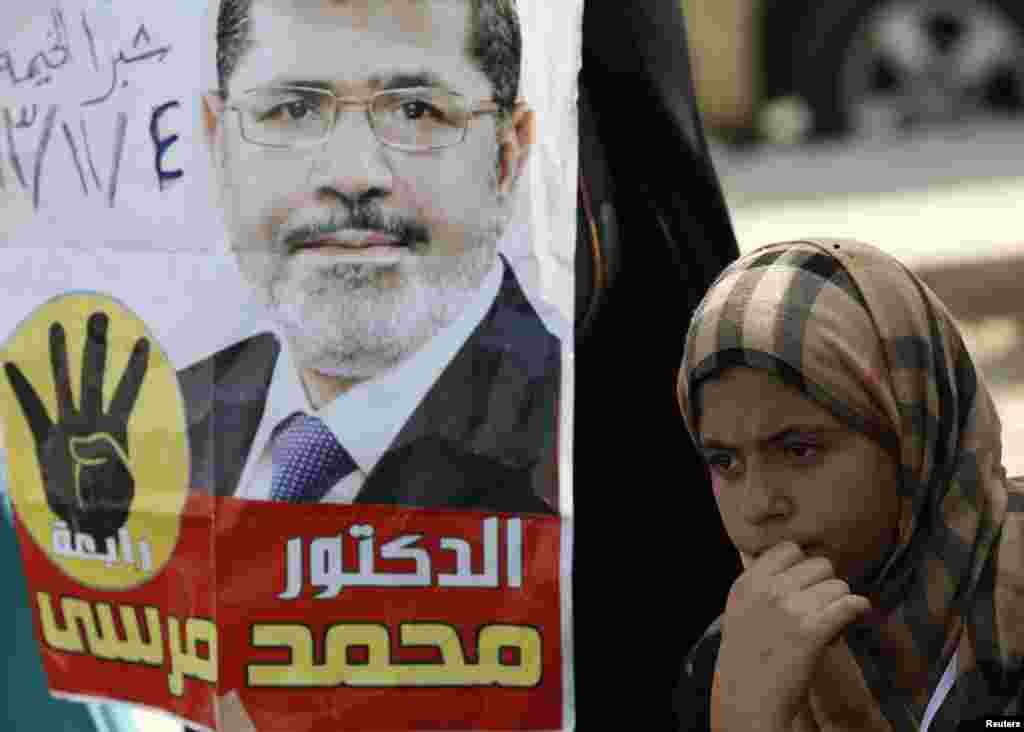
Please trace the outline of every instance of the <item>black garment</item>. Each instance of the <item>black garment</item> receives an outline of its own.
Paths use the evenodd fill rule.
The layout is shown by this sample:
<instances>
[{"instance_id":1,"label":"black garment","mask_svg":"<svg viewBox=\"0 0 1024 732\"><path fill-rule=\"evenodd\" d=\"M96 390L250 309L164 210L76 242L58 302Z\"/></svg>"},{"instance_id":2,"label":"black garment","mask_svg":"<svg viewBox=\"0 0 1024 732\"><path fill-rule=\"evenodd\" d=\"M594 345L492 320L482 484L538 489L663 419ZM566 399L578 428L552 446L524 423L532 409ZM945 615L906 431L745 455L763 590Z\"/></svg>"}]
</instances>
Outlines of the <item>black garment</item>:
<instances>
[{"instance_id":1,"label":"black garment","mask_svg":"<svg viewBox=\"0 0 1024 732\"><path fill-rule=\"evenodd\" d=\"M427 394L365 482L354 502L359 503L472 509L522 513L555 513L540 496L555 496L555 462L561 365L560 341L549 333L524 295L511 268L506 263L504 279L494 304ZM268 332L238 343L184 370L179 376L187 411L192 459L191 488L224 496L234 495L265 407L270 380L280 349L276 338Z\"/></svg>"},{"instance_id":2,"label":"black garment","mask_svg":"<svg viewBox=\"0 0 1024 732\"><path fill-rule=\"evenodd\" d=\"M662 731L679 727L672 712L672 698L686 652L721 610L741 564L721 525L705 467L685 429L675 398L675 383L690 315L714 279L739 252L702 131L690 78L685 30L679 3L659 0L592 1L584 3L580 114L582 174L595 198L604 196L614 209L618 247L615 274L585 332L577 330L574 457L574 637L577 729L586 732L609 729ZM592 179L597 154L603 157L609 179L603 187ZM588 255L582 243L577 256Z\"/></svg>"},{"instance_id":3,"label":"black garment","mask_svg":"<svg viewBox=\"0 0 1024 732\"><path fill-rule=\"evenodd\" d=\"M721 616L708 627L703 635L686 656L675 692L673 705L678 722L680 732L703 732L710 729L710 703L715 667L721 642Z\"/></svg>"}]
</instances>

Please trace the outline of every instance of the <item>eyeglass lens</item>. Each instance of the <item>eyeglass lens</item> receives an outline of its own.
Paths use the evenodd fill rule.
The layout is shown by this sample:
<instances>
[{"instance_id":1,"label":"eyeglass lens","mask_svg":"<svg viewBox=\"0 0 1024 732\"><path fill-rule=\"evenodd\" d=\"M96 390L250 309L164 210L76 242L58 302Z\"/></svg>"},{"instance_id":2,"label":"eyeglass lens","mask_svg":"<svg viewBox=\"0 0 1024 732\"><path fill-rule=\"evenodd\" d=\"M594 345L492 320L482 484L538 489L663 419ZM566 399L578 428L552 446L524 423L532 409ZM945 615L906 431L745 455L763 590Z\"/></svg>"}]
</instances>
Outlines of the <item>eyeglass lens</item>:
<instances>
[{"instance_id":1,"label":"eyeglass lens","mask_svg":"<svg viewBox=\"0 0 1024 732\"><path fill-rule=\"evenodd\" d=\"M382 142L409 148L426 149L448 146L461 141L470 116L463 98L457 94L438 89L418 88L383 92L374 96L369 109L371 127ZM246 139L254 143L278 147L286 147L319 142L331 133L340 106L345 104L329 93L318 90L277 87L255 90L247 93L242 102L243 133Z\"/></svg>"}]
</instances>

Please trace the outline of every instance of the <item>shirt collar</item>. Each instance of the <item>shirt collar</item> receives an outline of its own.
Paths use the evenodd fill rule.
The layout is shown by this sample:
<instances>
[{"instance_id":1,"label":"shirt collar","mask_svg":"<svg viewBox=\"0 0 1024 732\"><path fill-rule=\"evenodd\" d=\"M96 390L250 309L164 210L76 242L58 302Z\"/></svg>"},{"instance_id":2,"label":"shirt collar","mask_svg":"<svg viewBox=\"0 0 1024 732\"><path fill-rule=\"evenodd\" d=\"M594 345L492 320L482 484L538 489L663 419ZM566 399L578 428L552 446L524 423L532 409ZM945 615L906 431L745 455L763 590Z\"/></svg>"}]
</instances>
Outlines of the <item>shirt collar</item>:
<instances>
[{"instance_id":1,"label":"shirt collar","mask_svg":"<svg viewBox=\"0 0 1024 732\"><path fill-rule=\"evenodd\" d=\"M314 414L324 421L364 474L369 474L383 456L424 397L485 316L497 297L504 275L505 265L501 257L496 257L495 264L485 277L481 286L458 319L447 326L410 357L384 373L352 387L318 410L314 410L297 370L291 349L276 323L266 320L263 329L274 332L282 347L274 367L265 409L250 452L250 463L263 454L273 430L285 418L298 411Z\"/></svg>"}]
</instances>

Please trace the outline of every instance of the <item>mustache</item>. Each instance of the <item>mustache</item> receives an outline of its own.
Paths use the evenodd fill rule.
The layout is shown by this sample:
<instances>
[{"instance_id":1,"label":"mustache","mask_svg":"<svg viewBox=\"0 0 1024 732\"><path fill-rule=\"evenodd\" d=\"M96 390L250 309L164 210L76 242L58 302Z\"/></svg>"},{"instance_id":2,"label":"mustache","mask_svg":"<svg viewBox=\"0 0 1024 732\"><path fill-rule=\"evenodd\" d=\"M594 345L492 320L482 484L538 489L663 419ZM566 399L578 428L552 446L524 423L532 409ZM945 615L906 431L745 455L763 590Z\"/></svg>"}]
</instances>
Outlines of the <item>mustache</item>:
<instances>
[{"instance_id":1,"label":"mustache","mask_svg":"<svg viewBox=\"0 0 1024 732\"><path fill-rule=\"evenodd\" d=\"M315 218L285 229L282 233L281 240L286 248L291 251L307 243L344 230L364 230L382 233L396 239L399 246L412 249L428 244L431 240L429 230L423 224L405 217L386 216L377 208L359 208L350 212L338 210L331 211L321 218Z\"/></svg>"}]
</instances>

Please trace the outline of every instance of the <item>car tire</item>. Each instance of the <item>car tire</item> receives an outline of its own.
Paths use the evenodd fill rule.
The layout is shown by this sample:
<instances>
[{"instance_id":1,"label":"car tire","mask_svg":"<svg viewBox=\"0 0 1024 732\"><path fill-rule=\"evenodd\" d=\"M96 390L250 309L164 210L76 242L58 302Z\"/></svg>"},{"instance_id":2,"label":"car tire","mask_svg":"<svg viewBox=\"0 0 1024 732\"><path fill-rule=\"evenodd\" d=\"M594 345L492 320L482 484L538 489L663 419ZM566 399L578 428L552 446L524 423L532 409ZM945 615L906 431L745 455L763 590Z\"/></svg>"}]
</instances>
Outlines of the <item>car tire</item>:
<instances>
[{"instance_id":1,"label":"car tire","mask_svg":"<svg viewBox=\"0 0 1024 732\"><path fill-rule=\"evenodd\" d=\"M790 70L793 93L807 104L813 117L812 130L817 137L854 133L870 135L883 130L910 131L946 121L962 121L973 116L996 117L1020 112L1024 105L1024 4L1011 0L834 0L809 7L797 24L797 33L792 37ZM978 79L960 79L951 52L999 54L979 62ZM977 51L970 43L982 48L982 38L999 47ZM927 71L922 71L906 60L932 59L919 65ZM889 57L902 56L906 58L893 62ZM958 84L969 81L962 90Z\"/></svg>"}]
</instances>

